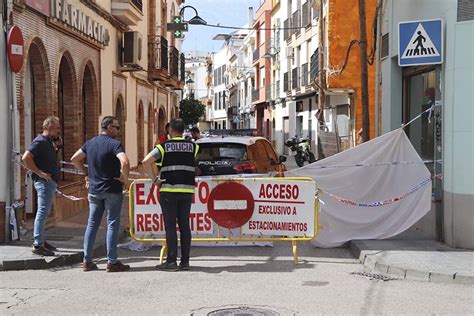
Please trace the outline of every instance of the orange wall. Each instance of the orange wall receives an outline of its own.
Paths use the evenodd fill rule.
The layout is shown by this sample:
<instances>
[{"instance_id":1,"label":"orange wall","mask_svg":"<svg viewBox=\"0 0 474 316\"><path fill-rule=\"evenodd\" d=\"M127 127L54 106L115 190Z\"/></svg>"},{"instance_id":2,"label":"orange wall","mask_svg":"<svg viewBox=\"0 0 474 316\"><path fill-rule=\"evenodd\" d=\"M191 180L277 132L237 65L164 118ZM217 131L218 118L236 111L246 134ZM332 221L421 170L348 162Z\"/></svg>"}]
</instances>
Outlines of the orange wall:
<instances>
[{"instance_id":1,"label":"orange wall","mask_svg":"<svg viewBox=\"0 0 474 316\"><path fill-rule=\"evenodd\" d=\"M349 44L353 39L359 39L359 13L358 0L348 0L344 1L336 0L329 0L328 32L329 42L329 62L332 67L339 67L343 64ZM328 79L328 89L344 88L356 90L355 91L356 133L362 126L361 78L360 57L359 45L354 45L351 50L346 68L341 75L333 76ZM368 66L368 81L370 128L370 138L374 138L375 100L375 59L373 64ZM373 45L373 20L375 13L377 2L376 0L366 0L366 19L367 41L367 54L369 54Z\"/></svg>"}]
</instances>

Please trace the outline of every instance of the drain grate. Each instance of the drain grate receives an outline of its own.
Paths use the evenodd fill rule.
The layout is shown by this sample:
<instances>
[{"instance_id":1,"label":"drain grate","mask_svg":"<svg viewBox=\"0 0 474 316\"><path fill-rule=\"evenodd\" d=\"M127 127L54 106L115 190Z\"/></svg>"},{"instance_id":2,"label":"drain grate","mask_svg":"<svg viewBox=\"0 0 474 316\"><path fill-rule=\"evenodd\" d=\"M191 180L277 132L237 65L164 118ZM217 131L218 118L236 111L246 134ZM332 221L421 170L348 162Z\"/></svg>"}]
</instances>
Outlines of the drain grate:
<instances>
[{"instance_id":1,"label":"drain grate","mask_svg":"<svg viewBox=\"0 0 474 316\"><path fill-rule=\"evenodd\" d=\"M356 275L364 276L372 280L380 280L385 281L398 280L398 278L391 277L386 275L368 272L352 272L349 274Z\"/></svg>"},{"instance_id":2,"label":"drain grate","mask_svg":"<svg viewBox=\"0 0 474 316\"><path fill-rule=\"evenodd\" d=\"M208 313L207 315L210 316L276 316L280 315L279 313L272 310L260 308L242 307L237 307L233 308L228 308L216 310Z\"/></svg>"}]
</instances>

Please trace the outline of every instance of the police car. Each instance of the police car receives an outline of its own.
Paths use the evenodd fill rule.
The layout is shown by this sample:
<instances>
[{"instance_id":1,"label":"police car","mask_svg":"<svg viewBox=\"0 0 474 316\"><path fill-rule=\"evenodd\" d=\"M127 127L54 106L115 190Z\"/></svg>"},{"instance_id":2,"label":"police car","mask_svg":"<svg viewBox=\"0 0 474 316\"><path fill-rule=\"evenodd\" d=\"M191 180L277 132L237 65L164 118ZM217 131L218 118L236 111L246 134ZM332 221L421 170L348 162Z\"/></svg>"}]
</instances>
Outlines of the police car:
<instances>
[{"instance_id":1,"label":"police car","mask_svg":"<svg viewBox=\"0 0 474 316\"><path fill-rule=\"evenodd\" d=\"M208 137L199 139L195 142L199 145L199 152L197 158L197 172L198 176L214 176L233 175L237 174L249 176L256 175L266 175L276 172L283 172L287 170L284 164L286 160L286 156L278 156L268 140L266 138L255 136L248 136L256 132L251 129L249 130L210 130Z\"/></svg>"}]
</instances>

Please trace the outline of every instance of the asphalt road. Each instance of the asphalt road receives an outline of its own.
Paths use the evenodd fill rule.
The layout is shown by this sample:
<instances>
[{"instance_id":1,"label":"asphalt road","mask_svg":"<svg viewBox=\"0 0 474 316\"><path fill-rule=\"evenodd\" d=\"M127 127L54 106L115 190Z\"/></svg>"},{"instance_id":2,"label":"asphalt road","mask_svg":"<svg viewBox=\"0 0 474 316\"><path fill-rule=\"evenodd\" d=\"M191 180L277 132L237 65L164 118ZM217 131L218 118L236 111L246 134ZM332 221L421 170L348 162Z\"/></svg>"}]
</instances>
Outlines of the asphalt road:
<instances>
[{"instance_id":1,"label":"asphalt road","mask_svg":"<svg viewBox=\"0 0 474 316\"><path fill-rule=\"evenodd\" d=\"M350 273L363 271L363 267L346 248L330 249L315 249L305 243L299 246L300 265L294 267L290 243L278 243L271 247L192 247L192 271L170 272L154 271L160 248L144 252L119 251L124 263L132 264L132 271L123 273L105 273L105 260L99 261L100 271L83 272L78 265L61 269L0 272L0 314L110 314L114 313L129 314L161 314L206 315L211 311L237 307L266 309L283 315L304 314L474 314L474 289L471 285L451 284L441 284L401 280L382 281Z\"/></svg>"}]
</instances>

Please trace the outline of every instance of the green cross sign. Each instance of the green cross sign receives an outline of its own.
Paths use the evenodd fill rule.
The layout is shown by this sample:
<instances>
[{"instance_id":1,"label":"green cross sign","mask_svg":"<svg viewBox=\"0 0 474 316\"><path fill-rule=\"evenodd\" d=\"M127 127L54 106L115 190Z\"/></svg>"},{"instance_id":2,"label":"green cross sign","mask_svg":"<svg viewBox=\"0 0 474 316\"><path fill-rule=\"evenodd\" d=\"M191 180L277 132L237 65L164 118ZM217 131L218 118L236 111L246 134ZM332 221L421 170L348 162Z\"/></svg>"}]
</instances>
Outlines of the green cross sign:
<instances>
[{"instance_id":1,"label":"green cross sign","mask_svg":"<svg viewBox=\"0 0 474 316\"><path fill-rule=\"evenodd\" d=\"M183 32L188 31L188 24L187 22L183 22L181 16L173 16L171 23L167 23L167 29L168 31L173 33L174 36L178 38L182 37L183 33Z\"/></svg>"}]
</instances>

